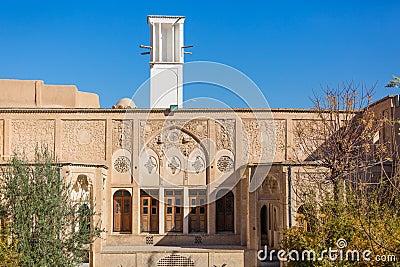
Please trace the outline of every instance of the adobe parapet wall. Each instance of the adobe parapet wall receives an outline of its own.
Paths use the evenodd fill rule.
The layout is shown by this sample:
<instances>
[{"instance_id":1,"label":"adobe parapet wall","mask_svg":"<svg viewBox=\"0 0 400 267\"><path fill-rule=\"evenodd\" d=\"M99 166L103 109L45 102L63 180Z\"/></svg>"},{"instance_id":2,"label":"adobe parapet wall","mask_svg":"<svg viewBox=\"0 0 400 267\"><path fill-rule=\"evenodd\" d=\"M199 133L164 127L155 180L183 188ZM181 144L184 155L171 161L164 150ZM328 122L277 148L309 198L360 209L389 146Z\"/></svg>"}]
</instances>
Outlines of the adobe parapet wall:
<instances>
[{"instance_id":1,"label":"adobe parapet wall","mask_svg":"<svg viewBox=\"0 0 400 267\"><path fill-rule=\"evenodd\" d=\"M44 82L40 80L0 80L0 108L98 108L100 107L98 95L93 93L81 92L73 85L50 85L44 84Z\"/></svg>"}]
</instances>

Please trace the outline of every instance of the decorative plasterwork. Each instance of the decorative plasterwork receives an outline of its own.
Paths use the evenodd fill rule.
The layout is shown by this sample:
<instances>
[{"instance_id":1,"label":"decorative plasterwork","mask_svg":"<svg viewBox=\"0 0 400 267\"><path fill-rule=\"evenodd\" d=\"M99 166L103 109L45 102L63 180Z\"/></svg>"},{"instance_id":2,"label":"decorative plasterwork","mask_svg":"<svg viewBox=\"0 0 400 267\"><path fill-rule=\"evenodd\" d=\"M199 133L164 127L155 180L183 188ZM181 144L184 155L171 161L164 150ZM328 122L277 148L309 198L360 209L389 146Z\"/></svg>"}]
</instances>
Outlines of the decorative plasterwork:
<instances>
[{"instance_id":1,"label":"decorative plasterwork","mask_svg":"<svg viewBox=\"0 0 400 267\"><path fill-rule=\"evenodd\" d=\"M321 121L315 120L293 120L293 148L291 149L293 160L304 160L308 156L315 150L325 142L326 138L325 134L326 132L324 125Z\"/></svg>"},{"instance_id":2,"label":"decorative plasterwork","mask_svg":"<svg viewBox=\"0 0 400 267\"><path fill-rule=\"evenodd\" d=\"M262 185L260 188L259 195L259 199L263 199L272 197L273 196L279 196L281 193L281 187L280 183L281 181L279 178L280 174L278 173L272 173L270 172L267 177L266 176L263 182L262 181Z\"/></svg>"},{"instance_id":3,"label":"decorative plasterwork","mask_svg":"<svg viewBox=\"0 0 400 267\"><path fill-rule=\"evenodd\" d=\"M220 172L227 173L231 171L234 167L233 160L228 156L222 156L218 159L217 163L217 167Z\"/></svg>"},{"instance_id":4,"label":"decorative plasterwork","mask_svg":"<svg viewBox=\"0 0 400 267\"><path fill-rule=\"evenodd\" d=\"M286 159L287 151L287 131L286 120L274 120L275 128L276 151L276 161L282 161Z\"/></svg>"},{"instance_id":5,"label":"decorative plasterwork","mask_svg":"<svg viewBox=\"0 0 400 267\"><path fill-rule=\"evenodd\" d=\"M207 122L206 120L194 120L190 121L178 120L171 120L167 121L157 120L140 121L140 132L142 147L145 143L149 149L155 150L160 159L165 157L165 152L171 148L178 148L185 157L189 156L192 151L196 148L202 149L198 141L193 138L194 136L200 141L205 139L208 137Z\"/></svg>"},{"instance_id":6,"label":"decorative plasterwork","mask_svg":"<svg viewBox=\"0 0 400 267\"><path fill-rule=\"evenodd\" d=\"M130 153L132 150L132 142L133 136L132 121L130 120L113 120L113 152L114 152L119 149L125 149L129 151Z\"/></svg>"},{"instance_id":7,"label":"decorative plasterwork","mask_svg":"<svg viewBox=\"0 0 400 267\"><path fill-rule=\"evenodd\" d=\"M180 172L181 166L181 162L179 158L175 156L173 156L169 159L168 160L168 166L170 169L172 174L178 174Z\"/></svg>"},{"instance_id":8,"label":"decorative plasterwork","mask_svg":"<svg viewBox=\"0 0 400 267\"><path fill-rule=\"evenodd\" d=\"M195 136L200 140L202 140L208 137L207 120L192 120L188 121L184 120L166 120L168 121L160 120L147 120L140 122L140 130L141 138L143 142L147 142L155 133L161 133L166 130L173 128L181 129L184 131L186 131Z\"/></svg>"},{"instance_id":9,"label":"decorative plasterwork","mask_svg":"<svg viewBox=\"0 0 400 267\"><path fill-rule=\"evenodd\" d=\"M22 154L23 153L31 160L33 159L36 147L39 146L46 145L50 151L54 151L55 135L55 120L15 120L11 122L11 128L12 136L11 147L12 153Z\"/></svg>"},{"instance_id":10,"label":"decorative plasterwork","mask_svg":"<svg viewBox=\"0 0 400 267\"><path fill-rule=\"evenodd\" d=\"M228 120L219 120L215 122L216 128L216 142L217 150L221 150L225 149L229 150L233 153L234 141L233 143L235 131L235 122L234 120L230 120L226 119Z\"/></svg>"},{"instance_id":11,"label":"decorative plasterwork","mask_svg":"<svg viewBox=\"0 0 400 267\"><path fill-rule=\"evenodd\" d=\"M88 121L82 120L66 120L62 122L62 137L61 141L62 145L62 160L77 161L100 161L105 159L105 128L106 122L102 120L92 120Z\"/></svg>"},{"instance_id":12,"label":"decorative plasterwork","mask_svg":"<svg viewBox=\"0 0 400 267\"><path fill-rule=\"evenodd\" d=\"M265 120L243 120L243 131L244 151L247 156L248 162L266 162L271 161L275 158L280 157L284 157L285 153L286 133L286 120Z\"/></svg>"},{"instance_id":13,"label":"decorative plasterwork","mask_svg":"<svg viewBox=\"0 0 400 267\"><path fill-rule=\"evenodd\" d=\"M119 156L114 162L114 168L117 172L121 173L125 173L129 171L130 169L130 160L125 156Z\"/></svg>"},{"instance_id":14,"label":"decorative plasterwork","mask_svg":"<svg viewBox=\"0 0 400 267\"><path fill-rule=\"evenodd\" d=\"M205 166L205 164L204 159L200 156L196 156L196 158L193 164L192 165L193 168L197 174L204 170Z\"/></svg>"},{"instance_id":15,"label":"decorative plasterwork","mask_svg":"<svg viewBox=\"0 0 400 267\"><path fill-rule=\"evenodd\" d=\"M147 170L149 174L150 174L154 173L157 169L157 161L153 156L149 156L147 160L144 164L144 166Z\"/></svg>"},{"instance_id":16,"label":"decorative plasterwork","mask_svg":"<svg viewBox=\"0 0 400 267\"><path fill-rule=\"evenodd\" d=\"M193 137L185 133L181 132L179 140L180 140L179 144L179 148L182 154L186 157L187 157L192 153L195 148L200 148L198 149L202 150L200 145L196 141Z\"/></svg>"}]
</instances>

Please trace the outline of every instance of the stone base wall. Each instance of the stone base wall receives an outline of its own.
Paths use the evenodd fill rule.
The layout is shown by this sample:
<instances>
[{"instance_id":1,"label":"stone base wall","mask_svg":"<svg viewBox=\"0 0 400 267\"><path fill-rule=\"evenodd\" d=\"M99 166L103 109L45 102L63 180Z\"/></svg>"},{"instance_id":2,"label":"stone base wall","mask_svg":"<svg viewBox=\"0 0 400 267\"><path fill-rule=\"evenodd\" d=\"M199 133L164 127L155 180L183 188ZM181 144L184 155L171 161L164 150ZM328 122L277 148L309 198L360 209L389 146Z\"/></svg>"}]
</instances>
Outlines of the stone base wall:
<instances>
[{"instance_id":1,"label":"stone base wall","mask_svg":"<svg viewBox=\"0 0 400 267\"><path fill-rule=\"evenodd\" d=\"M103 244L106 246L132 246L133 244L136 246L173 246L200 247L212 245L219 245L240 246L240 235L230 234L218 234L214 235L200 234L194 234L184 235L180 234L158 235L151 235L153 234L145 235L117 234L113 235L109 235Z\"/></svg>"},{"instance_id":2,"label":"stone base wall","mask_svg":"<svg viewBox=\"0 0 400 267\"><path fill-rule=\"evenodd\" d=\"M214 250L216 251L207 251L203 252L197 251L188 251L182 252L176 251L164 252L144 251L132 252L124 251L102 252L100 257L100 261L93 266L122 267L173 267L177 266L188 267L210 267L219 266L234 267L249 266L245 265L244 250L224 251Z\"/></svg>"}]
</instances>

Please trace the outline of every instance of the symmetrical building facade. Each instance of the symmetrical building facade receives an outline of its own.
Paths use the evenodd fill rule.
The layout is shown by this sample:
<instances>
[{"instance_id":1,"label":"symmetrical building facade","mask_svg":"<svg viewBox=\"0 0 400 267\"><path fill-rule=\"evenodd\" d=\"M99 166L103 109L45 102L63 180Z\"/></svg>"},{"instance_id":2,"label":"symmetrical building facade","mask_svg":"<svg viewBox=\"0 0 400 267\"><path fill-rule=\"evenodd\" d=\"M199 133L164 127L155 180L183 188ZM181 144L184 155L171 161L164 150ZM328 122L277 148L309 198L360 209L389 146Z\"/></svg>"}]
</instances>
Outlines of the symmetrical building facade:
<instances>
[{"instance_id":1,"label":"symmetrical building facade","mask_svg":"<svg viewBox=\"0 0 400 267\"><path fill-rule=\"evenodd\" d=\"M1 161L5 164L13 153L24 153L32 160L36 144L46 144L55 154L62 165L62 178L74 184L73 200L86 195L99 214L98 219L105 231L91 246L90 262L92 266L192 266L200 267L219 266L259 266L263 264L257 260L257 251L265 245L272 249L279 247L282 230L296 224L296 212L300 204L292 191L302 186L302 167L295 164L294 154L299 152L299 143L292 131L299 123L317 119L313 110L291 109L181 109L183 54L183 17L150 16L151 33L151 72L158 73L165 67L171 73L158 76L151 86L152 109L138 109L130 99L123 99L112 108L100 108L97 95L79 92L74 86L49 86L40 81L0 80L0 147ZM375 105L376 110L393 114L393 109L399 105L397 97L387 97ZM171 106L179 106L178 110L172 110Z\"/></svg>"}]
</instances>

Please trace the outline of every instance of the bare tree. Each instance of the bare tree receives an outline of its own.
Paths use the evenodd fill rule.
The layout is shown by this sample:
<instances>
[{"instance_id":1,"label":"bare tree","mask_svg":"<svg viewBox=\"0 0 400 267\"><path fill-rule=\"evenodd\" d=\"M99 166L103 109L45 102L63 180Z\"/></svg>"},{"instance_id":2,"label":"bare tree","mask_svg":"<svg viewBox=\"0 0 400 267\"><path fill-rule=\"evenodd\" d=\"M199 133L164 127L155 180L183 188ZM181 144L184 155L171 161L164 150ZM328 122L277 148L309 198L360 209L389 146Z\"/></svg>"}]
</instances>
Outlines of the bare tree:
<instances>
[{"instance_id":1,"label":"bare tree","mask_svg":"<svg viewBox=\"0 0 400 267\"><path fill-rule=\"evenodd\" d=\"M298 249L308 241L309 247L316 244L333 245L332 241L336 238L345 238L355 247L361 249L368 249L376 253L400 253L400 231L399 200L400 194L399 179L400 175L398 147L396 143L396 120L391 114L384 116L379 113L372 102L374 87L357 86L353 83L346 83L336 88L324 87L321 94L314 94L313 100L315 115L314 120L300 120L294 126L293 132L296 140L294 152L296 161L307 173L308 186L303 186L302 190L294 190L303 204L302 209L302 216L309 224L306 233L297 229L287 231L282 247L288 248L293 247ZM313 266L305 264L296 266ZM389 133L381 135L384 131Z\"/></svg>"}]
</instances>

